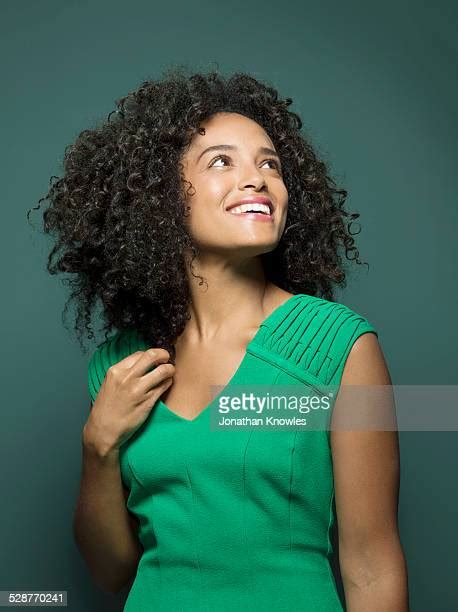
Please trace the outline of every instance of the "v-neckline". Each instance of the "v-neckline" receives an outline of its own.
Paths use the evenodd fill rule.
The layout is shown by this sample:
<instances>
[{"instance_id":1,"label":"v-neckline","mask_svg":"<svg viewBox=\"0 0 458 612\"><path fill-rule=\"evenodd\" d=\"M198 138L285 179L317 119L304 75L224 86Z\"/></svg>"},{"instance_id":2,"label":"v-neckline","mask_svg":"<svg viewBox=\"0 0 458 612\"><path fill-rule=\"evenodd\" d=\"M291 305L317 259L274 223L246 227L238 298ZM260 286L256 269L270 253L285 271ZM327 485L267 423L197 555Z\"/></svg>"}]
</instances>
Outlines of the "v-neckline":
<instances>
[{"instance_id":1,"label":"v-neckline","mask_svg":"<svg viewBox=\"0 0 458 612\"><path fill-rule=\"evenodd\" d=\"M250 347L254 344L261 333L262 329L262 326L269 322L272 318L280 312L295 299L306 294L299 293L291 296L279 305L261 322L257 331L246 347L242 358L237 368L229 381L225 384L217 395L192 419L190 419L183 417L169 408L162 399L158 399L158 407L164 408L168 414L185 423L190 424L196 423L211 408L218 399L233 383L243 366L248 356Z\"/></svg>"}]
</instances>

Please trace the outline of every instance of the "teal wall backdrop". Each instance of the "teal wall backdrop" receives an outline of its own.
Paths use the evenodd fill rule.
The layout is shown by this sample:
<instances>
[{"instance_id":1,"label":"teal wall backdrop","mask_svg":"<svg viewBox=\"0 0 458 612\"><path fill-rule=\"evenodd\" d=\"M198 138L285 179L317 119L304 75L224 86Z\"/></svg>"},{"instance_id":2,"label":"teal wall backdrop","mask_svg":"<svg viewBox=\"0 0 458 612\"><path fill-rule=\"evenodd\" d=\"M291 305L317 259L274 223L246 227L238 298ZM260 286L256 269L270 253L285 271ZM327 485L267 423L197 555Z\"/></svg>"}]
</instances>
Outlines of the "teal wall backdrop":
<instances>
[{"instance_id":1,"label":"teal wall backdrop","mask_svg":"<svg viewBox=\"0 0 458 612\"><path fill-rule=\"evenodd\" d=\"M73 541L71 523L79 484L81 431L88 415L87 360L72 332L71 311L65 328L60 317L70 291L59 278L49 276L44 268L51 243L40 234L41 212L33 211L28 225L25 213L46 193L51 175L60 175L64 147L114 108L114 100L174 63L185 63L205 72L217 63L222 72L245 71L272 82L283 96L290 96L311 140L331 166L334 178L349 191L347 206L361 213L360 254L371 268L352 266L347 288L336 297L368 318L376 328L395 384L457 384L457 284L456 237L458 210L456 197L458 80L457 3L449 2L292 1L177 2L44 0L0 3L2 74L1 125L3 298L2 401L0 590L68 590L70 611L121 610L123 597L105 594L95 587ZM401 489L399 513L401 536L409 568L411 608L414 612L450 612L458 609L456 586L457 431L441 432L401 432Z\"/></svg>"}]
</instances>

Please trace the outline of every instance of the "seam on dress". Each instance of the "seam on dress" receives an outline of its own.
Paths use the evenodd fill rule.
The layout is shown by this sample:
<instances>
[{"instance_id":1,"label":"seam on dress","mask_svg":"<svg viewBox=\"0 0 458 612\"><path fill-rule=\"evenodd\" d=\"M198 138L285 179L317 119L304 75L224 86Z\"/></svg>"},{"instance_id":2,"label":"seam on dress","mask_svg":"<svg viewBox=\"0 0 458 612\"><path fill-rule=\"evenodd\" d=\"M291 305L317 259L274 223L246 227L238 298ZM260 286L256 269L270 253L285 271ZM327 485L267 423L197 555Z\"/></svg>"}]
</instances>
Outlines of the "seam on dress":
<instances>
[{"instance_id":1,"label":"seam on dress","mask_svg":"<svg viewBox=\"0 0 458 612\"><path fill-rule=\"evenodd\" d=\"M243 519L244 541L246 553L246 560L250 559L250 551L248 547L247 529L245 508L246 506L246 456L248 448L254 430L250 430L248 438L246 442L243 457L243 467L242 471L243 487L243 496L242 511ZM252 591L252 595L254 598L255 593L253 577L252 572L253 564L248 562L250 581Z\"/></svg>"},{"instance_id":2,"label":"seam on dress","mask_svg":"<svg viewBox=\"0 0 458 612\"><path fill-rule=\"evenodd\" d=\"M294 466L294 456L297 436L298 431L297 429L294 433L293 445L291 451L291 457L290 478L289 497L288 501L289 521L289 548L292 553L292 524L291 526L292 521L291 514L292 516L291 507L291 501L293 480Z\"/></svg>"},{"instance_id":3,"label":"seam on dress","mask_svg":"<svg viewBox=\"0 0 458 612\"><path fill-rule=\"evenodd\" d=\"M283 365L286 360L278 354L263 348L258 345L255 347L248 347L247 352L277 368L306 384L310 386L319 393L323 393L321 387L325 387L324 383L312 374L306 369L301 368L292 364ZM270 353L273 357L272 359L267 356Z\"/></svg>"},{"instance_id":4,"label":"seam on dress","mask_svg":"<svg viewBox=\"0 0 458 612\"><path fill-rule=\"evenodd\" d=\"M332 479L332 487L328 512L328 516L327 537L327 556L330 554L331 550L331 544L329 535L330 533L331 524L333 517L332 507L333 503L334 495L334 476Z\"/></svg>"},{"instance_id":5,"label":"seam on dress","mask_svg":"<svg viewBox=\"0 0 458 612\"><path fill-rule=\"evenodd\" d=\"M199 577L201 589L200 597L201 595L201 603L203 599L202 595L203 593L203 584L202 575L198 552L197 539L197 532L195 524L195 513L194 496L194 492L191 481L189 473L187 461L184 455L183 459L190 490L191 492L192 518L192 529L195 554L196 563L199 574Z\"/></svg>"},{"instance_id":6,"label":"seam on dress","mask_svg":"<svg viewBox=\"0 0 458 612\"><path fill-rule=\"evenodd\" d=\"M327 534L327 553L325 562L327 569L330 581L333 586L333 592L336 602L339 606L339 611L343 612L342 604L339 596L337 590L335 578L330 565L329 560L329 555L331 551L330 532L331 525L331 521L333 517L333 512L332 510L335 493L335 487L334 483L333 468L332 470L332 489L330 497L329 512L329 516Z\"/></svg>"},{"instance_id":7,"label":"seam on dress","mask_svg":"<svg viewBox=\"0 0 458 612\"><path fill-rule=\"evenodd\" d=\"M126 458L126 462L129 469L133 478L141 488L147 490L145 486L141 482L133 469L128 456L127 451L125 454ZM157 552L156 559L157 565L159 569L160 589L161 587L160 596L162 597L163 590L162 589L162 569L159 555ZM157 544L156 536L154 528L154 521L153 517L150 517L151 525L151 531L153 537ZM154 495L150 495L152 502L153 507L154 505ZM143 558L146 551L143 552L141 556L139 564ZM130 498L131 492L130 490L129 495ZM133 583L131 589L131 591L133 587ZM139 538L141 543L141 539ZM154 510L153 515L154 517Z\"/></svg>"},{"instance_id":8,"label":"seam on dress","mask_svg":"<svg viewBox=\"0 0 458 612\"><path fill-rule=\"evenodd\" d=\"M140 478L139 478L131 464L127 450L124 451L128 467L129 467L132 474L138 485L144 489L148 489L147 488L142 482Z\"/></svg>"}]
</instances>

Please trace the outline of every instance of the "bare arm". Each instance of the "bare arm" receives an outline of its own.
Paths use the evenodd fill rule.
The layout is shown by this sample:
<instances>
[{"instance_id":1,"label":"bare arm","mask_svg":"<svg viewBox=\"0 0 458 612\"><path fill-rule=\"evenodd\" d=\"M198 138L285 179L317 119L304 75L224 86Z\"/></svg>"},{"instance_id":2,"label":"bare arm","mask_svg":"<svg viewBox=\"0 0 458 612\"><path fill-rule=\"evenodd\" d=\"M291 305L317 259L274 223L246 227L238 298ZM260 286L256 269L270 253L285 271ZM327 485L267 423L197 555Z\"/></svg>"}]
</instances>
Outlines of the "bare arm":
<instances>
[{"instance_id":1,"label":"bare arm","mask_svg":"<svg viewBox=\"0 0 458 612\"><path fill-rule=\"evenodd\" d=\"M348 612L408 612L408 581L406 564L399 537L397 520L399 485L399 451L397 431L341 431L337 429L331 432L331 443L333 456L336 504L339 539L339 558ZM355 341L346 363L342 379L342 385L392 385L381 349L375 334L364 334ZM395 411L394 404L386 406L387 414ZM334 411L338 411L337 401Z\"/></svg>"},{"instance_id":2,"label":"bare arm","mask_svg":"<svg viewBox=\"0 0 458 612\"><path fill-rule=\"evenodd\" d=\"M76 543L91 572L96 583L104 590L115 593L122 589L134 575L143 550L137 535L138 524L135 518L127 509L126 502L129 491L123 485L120 472L118 450L99 452L91 443L84 431L82 447L82 471L79 495L73 521L73 530Z\"/></svg>"}]
</instances>

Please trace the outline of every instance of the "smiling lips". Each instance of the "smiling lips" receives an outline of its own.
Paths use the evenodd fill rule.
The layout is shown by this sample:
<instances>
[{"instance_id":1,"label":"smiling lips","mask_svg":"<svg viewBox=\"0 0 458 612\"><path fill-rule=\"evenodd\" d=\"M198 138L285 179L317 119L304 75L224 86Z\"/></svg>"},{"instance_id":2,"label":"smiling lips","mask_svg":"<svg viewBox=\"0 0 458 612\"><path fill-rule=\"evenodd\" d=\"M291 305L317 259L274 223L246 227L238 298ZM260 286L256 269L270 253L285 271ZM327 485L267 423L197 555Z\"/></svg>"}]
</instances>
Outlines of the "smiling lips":
<instances>
[{"instance_id":1,"label":"smiling lips","mask_svg":"<svg viewBox=\"0 0 458 612\"><path fill-rule=\"evenodd\" d=\"M251 196L244 199L229 206L225 211L235 215L249 219L254 220L271 221L273 218L273 206L271 201L269 198L258 196Z\"/></svg>"}]
</instances>

